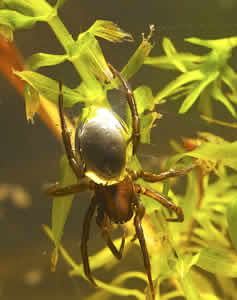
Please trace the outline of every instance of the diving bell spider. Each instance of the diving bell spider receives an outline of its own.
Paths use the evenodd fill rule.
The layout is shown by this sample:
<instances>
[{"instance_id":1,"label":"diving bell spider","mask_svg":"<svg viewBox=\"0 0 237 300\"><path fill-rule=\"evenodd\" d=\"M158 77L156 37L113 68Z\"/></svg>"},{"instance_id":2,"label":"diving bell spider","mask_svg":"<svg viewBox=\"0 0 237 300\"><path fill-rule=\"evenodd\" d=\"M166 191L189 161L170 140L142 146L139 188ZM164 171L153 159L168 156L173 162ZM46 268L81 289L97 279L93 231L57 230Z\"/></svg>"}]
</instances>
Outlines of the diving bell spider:
<instances>
[{"instance_id":1,"label":"diving bell spider","mask_svg":"<svg viewBox=\"0 0 237 300\"><path fill-rule=\"evenodd\" d=\"M125 233L123 233L120 249L116 248L110 236L109 229L111 223L121 224L126 222L134 216L135 238L139 240L152 297L155 300L155 295L151 272L151 266L145 238L142 227L142 219L145 213L145 209L139 197L140 194L153 198L172 211L176 212L177 218L169 218L168 221L178 222L182 222L184 218L182 209L154 190L140 186L134 182L140 178L148 182L157 182L172 177L181 176L185 174L195 167L195 164L183 169L171 170L158 174L149 173L142 170L134 171L128 169L127 153L128 145L132 142L132 152L135 156L140 138L140 123L135 100L132 90L129 87L127 82L117 70L109 63L109 67L113 73L120 81L127 94L127 100L132 116L132 134L126 141L125 137L128 133L126 127L118 116L112 111L106 108L92 107L88 115L78 127L76 133L75 144L76 150L74 150L71 144L70 133L67 128L64 116L63 105L62 82L59 83L59 110L63 142L69 163L79 182L70 186L60 187L56 184L48 188L46 193L51 196L63 196L71 194L75 194L89 190L94 192L88 209L84 218L83 224L81 248L81 254L84 268L84 272L89 281L95 286L97 286L92 276L89 263L87 244L89 237L91 222L97 208L96 224L101 228L104 240L114 256L118 259L122 258L123 251L125 243Z\"/></svg>"}]
</instances>

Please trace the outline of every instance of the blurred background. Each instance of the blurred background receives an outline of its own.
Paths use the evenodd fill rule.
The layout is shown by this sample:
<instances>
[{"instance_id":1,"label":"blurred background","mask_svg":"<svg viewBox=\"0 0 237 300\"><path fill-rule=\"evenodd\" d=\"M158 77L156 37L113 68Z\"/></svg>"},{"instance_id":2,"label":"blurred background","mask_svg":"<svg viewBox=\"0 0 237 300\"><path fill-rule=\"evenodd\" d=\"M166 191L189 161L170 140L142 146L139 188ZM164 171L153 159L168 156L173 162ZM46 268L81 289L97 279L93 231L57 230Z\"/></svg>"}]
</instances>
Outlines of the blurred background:
<instances>
[{"instance_id":1,"label":"blurred background","mask_svg":"<svg viewBox=\"0 0 237 300\"><path fill-rule=\"evenodd\" d=\"M6 300L21 299L62 299L82 299L94 292L94 288L81 278L70 278L67 273L68 269L64 262L60 261L55 273L50 272L50 255L53 246L42 230L42 224L51 224L51 200L42 193L43 184L57 181L59 172L59 161L62 151L61 145L41 121L37 117L34 125L28 124L25 117L24 103L13 87L1 75L0 80L0 233L1 240L0 251L0 299ZM211 0L207 1L173 0L121 1L68 0L60 12L61 19L75 38L81 32L87 29L96 19L106 19L115 22L123 29L133 35L134 43L113 44L103 41L101 43L106 59L118 69L122 69L141 41L143 32L147 34L149 30L149 24L155 24L156 28L153 38L155 46L150 55L162 55L162 37L169 37L178 50L204 53L202 49L189 45L183 39L192 36L209 39L216 39L236 35L237 29L236 15L237 0ZM166 104L158 108L163 115L163 119L158 121L157 127L152 131L152 144L140 147L139 156L142 161L146 161L146 168L156 169L160 159L172 153L168 140L175 139L181 142L181 137L194 137L198 130L209 130L205 123L200 121L197 113L191 110L186 116L178 116L176 112L181 102ZM26 59L35 52L45 52L61 54L63 50L48 26L39 22L32 30L15 32L15 43ZM85 194L75 200L65 230L63 243L75 259L80 262L79 248L83 217L89 201L89 195ZM175 76L171 72L144 67L131 81L131 86L135 88L142 84L150 85L155 93ZM109 281L124 270L143 269L142 259L138 248L132 247L133 255L128 255L110 272L104 269L95 273L98 278ZM41 72L56 79L61 78L65 84L71 87L78 85L79 81L73 67L68 63L58 66L41 69ZM100 233L94 225L88 251L92 253L104 246ZM219 127L209 129L214 133L234 140L235 130ZM229 122L229 115L222 106L217 106L216 117ZM237 53L234 51L231 64L235 69Z\"/></svg>"}]
</instances>

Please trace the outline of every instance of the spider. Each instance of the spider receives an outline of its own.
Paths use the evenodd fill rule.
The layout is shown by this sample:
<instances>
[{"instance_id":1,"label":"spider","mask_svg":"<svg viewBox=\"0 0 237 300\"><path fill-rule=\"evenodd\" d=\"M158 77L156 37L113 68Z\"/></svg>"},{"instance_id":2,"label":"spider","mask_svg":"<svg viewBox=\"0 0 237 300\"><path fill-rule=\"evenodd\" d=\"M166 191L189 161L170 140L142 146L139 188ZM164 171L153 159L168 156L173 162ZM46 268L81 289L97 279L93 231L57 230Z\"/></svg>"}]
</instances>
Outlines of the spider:
<instances>
[{"instance_id":1,"label":"spider","mask_svg":"<svg viewBox=\"0 0 237 300\"><path fill-rule=\"evenodd\" d=\"M115 257L120 260L122 256L125 243L125 232L123 232L120 248L117 249L110 236L109 230L111 223L120 224L127 222L133 217L135 229L135 234L134 239L138 239L139 241L152 298L155 299L155 293L151 273L151 266L145 238L142 226L142 219L145 213L145 209L138 195L145 195L156 200L166 207L171 211L176 212L177 218L168 218L167 221L180 222L184 220L182 209L157 192L151 189L143 187L135 183L137 179L141 178L145 181L150 182L157 182L172 177L184 175L196 166L194 165L181 169L171 170L158 174L149 173L142 170L134 171L128 169L127 151L131 142L132 154L135 155L140 141L140 122L133 93L127 82L117 70L112 65L108 64L110 69L119 80L127 94L127 101L131 112L132 120L132 132L130 137L126 140L125 136L129 134L123 122L113 111L106 108L92 108L76 130L75 145L76 150L72 147L70 133L66 125L63 108L63 101L62 84L60 80L59 85L59 111L63 142L69 163L79 182L70 186L60 187L56 184L49 187L46 192L50 196L63 196L71 194L75 194L89 190L93 191L93 195L83 221L81 248L81 255L85 274L89 281L95 286L97 285L92 275L89 262L87 242L88 243L92 219L97 209L96 223L101 228L103 237L107 245Z\"/></svg>"}]
</instances>

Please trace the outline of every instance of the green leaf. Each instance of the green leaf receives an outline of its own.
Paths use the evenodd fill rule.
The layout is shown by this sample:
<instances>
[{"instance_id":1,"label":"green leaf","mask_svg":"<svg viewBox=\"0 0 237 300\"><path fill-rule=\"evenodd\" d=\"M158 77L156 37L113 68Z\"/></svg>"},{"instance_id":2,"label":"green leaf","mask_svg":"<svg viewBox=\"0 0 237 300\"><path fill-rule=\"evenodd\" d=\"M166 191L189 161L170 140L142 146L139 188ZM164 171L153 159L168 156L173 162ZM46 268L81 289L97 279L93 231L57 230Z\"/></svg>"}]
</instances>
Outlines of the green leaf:
<instances>
[{"instance_id":1,"label":"green leaf","mask_svg":"<svg viewBox=\"0 0 237 300\"><path fill-rule=\"evenodd\" d=\"M237 76L233 70L228 65L228 60L231 56L233 47L237 47L237 37L232 37L230 38L215 40L202 40L198 38L192 38L186 39L186 41L199 45L207 47L211 49L207 55L197 56L187 53L177 53L175 48L169 39L165 38L163 41L163 47L167 57L152 57L146 58L145 63L158 67L169 69L179 70L184 73L168 84L164 89L159 92L155 98L155 102L158 103L167 97L174 96L170 99L176 99L185 96L186 97L180 108L179 113L186 113L189 109L202 93L205 92L209 84L213 82L214 88L208 97L208 102L206 106L202 97L201 110L207 112L210 117L212 115L211 96L217 100L223 103L234 117L237 115L233 106L230 101L237 103L236 91L237 89ZM228 96L222 92L220 83L216 84L220 86L217 90L215 81L218 79L224 81L232 91L232 94Z\"/></svg>"},{"instance_id":2,"label":"green leaf","mask_svg":"<svg viewBox=\"0 0 237 300\"><path fill-rule=\"evenodd\" d=\"M178 61L183 65L184 65L187 70L192 70L197 68L197 63L201 63L204 59L203 57L189 53L177 53L172 55L172 60L171 58L167 56L151 57L146 57L144 63L144 64L151 65L158 68L171 70L175 70L178 68L177 67L174 63L174 61Z\"/></svg>"},{"instance_id":3,"label":"green leaf","mask_svg":"<svg viewBox=\"0 0 237 300\"><path fill-rule=\"evenodd\" d=\"M32 71L14 71L16 75L17 75L22 79L24 80L43 96L49 100L57 104L58 104L59 89L59 85L58 81L53 80L48 77ZM75 103L82 102L86 101L85 96L81 94L77 91L75 91L65 86L63 86L63 90L64 104L65 107L70 107L74 105Z\"/></svg>"},{"instance_id":4,"label":"green leaf","mask_svg":"<svg viewBox=\"0 0 237 300\"><path fill-rule=\"evenodd\" d=\"M190 219L194 214L195 209L199 199L199 189L198 191L199 186L197 184L197 176L198 176L195 171L193 171L188 173L187 178L187 184L186 191L184 197L183 195L179 197L178 206L182 207L185 218L184 221L184 225L187 229L185 230L185 227L183 227L183 230L186 231L188 232L190 224Z\"/></svg>"},{"instance_id":5,"label":"green leaf","mask_svg":"<svg viewBox=\"0 0 237 300\"><path fill-rule=\"evenodd\" d=\"M222 39L212 40L205 40L194 37L190 38L186 38L185 41L186 41L193 44L199 45L213 49L224 49L229 52L233 48L237 46L237 37L230 37Z\"/></svg>"},{"instance_id":6,"label":"green leaf","mask_svg":"<svg viewBox=\"0 0 237 300\"><path fill-rule=\"evenodd\" d=\"M86 33L81 34L78 39L71 51L71 55L69 58L70 62L71 60L77 68L84 83L88 87L88 92L93 93L97 93L102 90L101 83L104 83L105 80L110 81L113 77L113 76L106 62L99 44L95 37L89 32L84 32Z\"/></svg>"},{"instance_id":7,"label":"green leaf","mask_svg":"<svg viewBox=\"0 0 237 300\"><path fill-rule=\"evenodd\" d=\"M215 274L222 276L231 277L237 277L237 257L224 250L209 248L204 248L206 249L201 249L199 259L196 265L200 267L200 268L209 272Z\"/></svg>"},{"instance_id":8,"label":"green leaf","mask_svg":"<svg viewBox=\"0 0 237 300\"><path fill-rule=\"evenodd\" d=\"M198 108L201 113L206 117L207 116L212 117L213 111L212 107L213 107L212 103L213 103L210 93L211 92L211 88L208 88L204 90L203 91L200 95L198 104Z\"/></svg>"},{"instance_id":9,"label":"green leaf","mask_svg":"<svg viewBox=\"0 0 237 300\"><path fill-rule=\"evenodd\" d=\"M138 114L140 117L140 123L141 143L150 143L150 133L153 126L154 122L162 117L162 115L155 112L154 113L155 105L154 98L152 94L152 92L150 88L146 86L139 86L134 92L134 96L135 96ZM128 122L129 123L130 121L130 117Z\"/></svg>"},{"instance_id":10,"label":"green leaf","mask_svg":"<svg viewBox=\"0 0 237 300\"><path fill-rule=\"evenodd\" d=\"M111 290L110 290L105 286L103 286L103 289L99 289L94 293L90 296L85 299L88 300L96 300L101 299L106 300L111 297L110 296L108 292L110 292L115 293L121 297L121 296L125 296L127 299L130 295L135 299L140 300L144 300L144 294L141 292L137 290L133 289L128 290L124 288L121 288L113 289L113 287L121 287L126 285L125 281L127 281L130 279L134 280L134 278L136 278L145 281L143 282L147 282L147 278L145 274L141 272L125 272L127 273L122 273L116 277L113 281L108 284L107 286L111 286Z\"/></svg>"},{"instance_id":11,"label":"green leaf","mask_svg":"<svg viewBox=\"0 0 237 300\"><path fill-rule=\"evenodd\" d=\"M232 242L235 248L237 249L237 200L235 197L229 204L227 208L227 214L228 228Z\"/></svg>"},{"instance_id":12,"label":"green leaf","mask_svg":"<svg viewBox=\"0 0 237 300\"><path fill-rule=\"evenodd\" d=\"M41 67L48 66L53 66L64 62L69 57L66 55L58 55L43 53L36 53L29 58L26 63L26 67L31 70L35 71Z\"/></svg>"},{"instance_id":13,"label":"green leaf","mask_svg":"<svg viewBox=\"0 0 237 300\"><path fill-rule=\"evenodd\" d=\"M143 86L140 86L134 90L134 96L136 100L138 115L142 115L143 114L145 110L153 111L155 107L154 97L153 96L151 88L147 87L149 86L141 85Z\"/></svg>"},{"instance_id":14,"label":"green leaf","mask_svg":"<svg viewBox=\"0 0 237 300\"><path fill-rule=\"evenodd\" d=\"M202 82L196 84L196 86L193 90L187 97L183 102L178 112L182 114L187 112L200 95L203 90L213 81L218 77L219 73L220 72L216 72L212 74L211 74L205 79L201 81ZM187 74L189 74L188 72Z\"/></svg>"},{"instance_id":15,"label":"green leaf","mask_svg":"<svg viewBox=\"0 0 237 300\"><path fill-rule=\"evenodd\" d=\"M63 234L63 230L69 213L71 208L72 201L74 197L74 195L70 195L68 196L56 197L53 199L52 216L52 230L56 244L56 247L58 247L61 240ZM60 167L60 185L61 187L70 185L74 184L78 181L77 180L68 163L68 159L67 159L66 155L64 155L61 160Z\"/></svg>"},{"instance_id":16,"label":"green leaf","mask_svg":"<svg viewBox=\"0 0 237 300\"><path fill-rule=\"evenodd\" d=\"M113 23L112 21L102 20L98 20L87 30L95 36L100 37L104 39L108 40L112 42L117 42L115 43L126 41L132 42L133 40L133 38L131 34L125 32L121 29L119 28L117 24Z\"/></svg>"},{"instance_id":17,"label":"green leaf","mask_svg":"<svg viewBox=\"0 0 237 300\"><path fill-rule=\"evenodd\" d=\"M227 86L231 89L232 93L233 93L237 94L237 75L236 73L230 66L226 65L222 73L221 79L225 82Z\"/></svg>"},{"instance_id":18,"label":"green leaf","mask_svg":"<svg viewBox=\"0 0 237 300\"><path fill-rule=\"evenodd\" d=\"M136 74L141 67L144 63L145 59L149 54L153 47L153 46L149 41L150 38L152 34L152 30L153 30L151 27L151 31L147 38L144 38L139 46L136 51L129 60L127 64L123 69L121 72L122 76L128 80L135 74Z\"/></svg>"},{"instance_id":19,"label":"green leaf","mask_svg":"<svg viewBox=\"0 0 237 300\"><path fill-rule=\"evenodd\" d=\"M225 165L233 169L237 170L237 142L230 143L226 142L221 142L223 143L219 144L206 143L200 146L196 149L190 152L185 153L184 155L194 157L205 160L216 161L220 161ZM181 155L180 158L182 157Z\"/></svg>"},{"instance_id":20,"label":"green leaf","mask_svg":"<svg viewBox=\"0 0 237 300\"><path fill-rule=\"evenodd\" d=\"M177 69L175 65L174 64L173 59L180 61L185 67L188 70L192 70L197 67L197 64L202 62L204 61L204 57L200 56L190 53L181 53L183 52L177 53L173 54L172 59L171 58L167 56L151 57L147 57L145 60L145 64L149 64L159 68L170 69L176 70Z\"/></svg>"},{"instance_id":21,"label":"green leaf","mask_svg":"<svg viewBox=\"0 0 237 300\"><path fill-rule=\"evenodd\" d=\"M49 17L48 16L54 13L54 8L51 7L47 1L43 0L36 0L38 1L32 0L2 0L6 7L15 11L17 11L26 16L36 17L40 17L43 19L41 20L45 20Z\"/></svg>"},{"instance_id":22,"label":"green leaf","mask_svg":"<svg viewBox=\"0 0 237 300\"><path fill-rule=\"evenodd\" d=\"M170 61L176 68L182 72L186 72L187 71L185 66L176 54L177 53L175 48L170 39L166 38L164 38L163 41L163 47L165 52L167 56L170 60Z\"/></svg>"},{"instance_id":23,"label":"green leaf","mask_svg":"<svg viewBox=\"0 0 237 300\"><path fill-rule=\"evenodd\" d=\"M57 0L56 5L55 3L55 8L58 9L62 7L65 3L67 0Z\"/></svg>"},{"instance_id":24,"label":"green leaf","mask_svg":"<svg viewBox=\"0 0 237 300\"><path fill-rule=\"evenodd\" d=\"M190 274L191 273L188 273L179 281L183 289L185 297L188 300L200 300L200 295L197 288L194 283Z\"/></svg>"},{"instance_id":25,"label":"green leaf","mask_svg":"<svg viewBox=\"0 0 237 300\"><path fill-rule=\"evenodd\" d=\"M220 298L212 293L202 293L202 299L209 300L222 300Z\"/></svg>"},{"instance_id":26,"label":"green leaf","mask_svg":"<svg viewBox=\"0 0 237 300\"><path fill-rule=\"evenodd\" d=\"M185 85L193 81L203 80L204 76L202 72L200 70L197 70L193 71L182 74L179 76L173 81L168 84L167 85L166 87L157 94L154 101L157 103L158 103L163 99L171 95L172 94L183 85Z\"/></svg>"},{"instance_id":27,"label":"green leaf","mask_svg":"<svg viewBox=\"0 0 237 300\"><path fill-rule=\"evenodd\" d=\"M10 27L12 30L19 29L27 29L32 27L37 21L41 20L40 18L36 17L34 17L26 16L22 14L15 11L2 9L1 11L0 9L0 24Z\"/></svg>"},{"instance_id":28,"label":"green leaf","mask_svg":"<svg viewBox=\"0 0 237 300\"><path fill-rule=\"evenodd\" d=\"M40 104L40 100L39 93L29 85L27 84L26 83L24 92L25 100L26 112L26 116L27 120L32 122L33 124L34 122L34 118L35 114L38 110Z\"/></svg>"},{"instance_id":29,"label":"green leaf","mask_svg":"<svg viewBox=\"0 0 237 300\"><path fill-rule=\"evenodd\" d=\"M213 83L212 90L212 94L213 98L214 98L221 102L229 111L232 115L234 117L236 117L236 112L234 107L229 101L226 97L224 93L222 91L220 86L220 82L216 81L214 82Z\"/></svg>"},{"instance_id":30,"label":"green leaf","mask_svg":"<svg viewBox=\"0 0 237 300\"><path fill-rule=\"evenodd\" d=\"M162 117L161 114L155 112L151 112L143 116L140 121L140 127L141 137L140 142L143 143L150 143L150 137L151 129L153 128L155 121L161 118Z\"/></svg>"}]
</instances>

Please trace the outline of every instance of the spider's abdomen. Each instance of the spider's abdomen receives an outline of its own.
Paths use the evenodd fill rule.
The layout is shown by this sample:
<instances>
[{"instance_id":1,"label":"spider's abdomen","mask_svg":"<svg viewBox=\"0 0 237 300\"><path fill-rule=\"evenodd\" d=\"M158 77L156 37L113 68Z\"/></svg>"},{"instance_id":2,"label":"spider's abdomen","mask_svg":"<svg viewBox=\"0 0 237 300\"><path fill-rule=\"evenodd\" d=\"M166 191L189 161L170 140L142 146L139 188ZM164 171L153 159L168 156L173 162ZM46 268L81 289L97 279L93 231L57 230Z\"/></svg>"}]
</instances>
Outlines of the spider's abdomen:
<instances>
[{"instance_id":1,"label":"spider's abdomen","mask_svg":"<svg viewBox=\"0 0 237 300\"><path fill-rule=\"evenodd\" d=\"M85 171L86 175L96 182L99 183L107 184L118 181L125 169L126 163L127 141L126 142L127 131L125 126L118 116L110 110L103 108L98 108L96 109L91 109L85 121L79 127L76 136L76 145L78 148L80 157L85 167Z\"/></svg>"}]
</instances>

